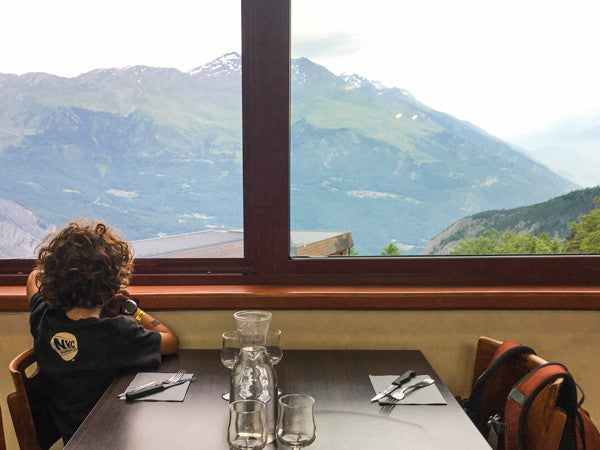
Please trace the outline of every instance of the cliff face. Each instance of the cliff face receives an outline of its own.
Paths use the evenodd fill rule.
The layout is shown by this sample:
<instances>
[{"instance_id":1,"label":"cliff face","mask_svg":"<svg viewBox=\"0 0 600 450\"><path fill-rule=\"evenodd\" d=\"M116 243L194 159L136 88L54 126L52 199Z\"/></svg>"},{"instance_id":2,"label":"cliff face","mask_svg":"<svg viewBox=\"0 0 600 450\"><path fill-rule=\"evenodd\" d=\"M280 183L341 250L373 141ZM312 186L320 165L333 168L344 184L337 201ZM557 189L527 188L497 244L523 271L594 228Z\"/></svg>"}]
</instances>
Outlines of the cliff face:
<instances>
[{"instance_id":1,"label":"cliff face","mask_svg":"<svg viewBox=\"0 0 600 450\"><path fill-rule=\"evenodd\" d=\"M470 217L466 217L454 223L429 241L421 252L422 255L446 255L452 252L460 239L472 239L480 232L484 230L484 225ZM456 236L462 236L459 238Z\"/></svg>"},{"instance_id":2,"label":"cliff face","mask_svg":"<svg viewBox=\"0 0 600 450\"><path fill-rule=\"evenodd\" d=\"M0 198L0 258L33 258L36 246L40 243L44 236L53 231L53 229L48 227L44 224L30 211L11 201Z\"/></svg>"}]
</instances>

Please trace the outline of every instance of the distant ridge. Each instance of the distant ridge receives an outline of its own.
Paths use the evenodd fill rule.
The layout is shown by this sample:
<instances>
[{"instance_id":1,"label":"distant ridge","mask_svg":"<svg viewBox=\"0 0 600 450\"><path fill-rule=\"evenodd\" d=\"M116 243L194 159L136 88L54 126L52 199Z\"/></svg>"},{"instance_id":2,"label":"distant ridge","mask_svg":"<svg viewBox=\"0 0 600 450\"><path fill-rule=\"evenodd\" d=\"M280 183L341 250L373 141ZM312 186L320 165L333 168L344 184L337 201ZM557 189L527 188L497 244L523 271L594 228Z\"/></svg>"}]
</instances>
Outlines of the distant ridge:
<instances>
[{"instance_id":1,"label":"distant ridge","mask_svg":"<svg viewBox=\"0 0 600 450\"><path fill-rule=\"evenodd\" d=\"M568 223L576 221L579 216L587 214L596 206L594 199L600 196L600 185L596 187L573 191L569 193L538 204L511 209L486 211L466 217L456 222L435 237L426 245L421 254L426 255L436 254L441 255L450 253L461 239L472 239L478 237L487 229L495 229L502 232L511 231L516 233L524 231L539 235L546 232L552 237L556 232L560 238L566 237L570 231Z\"/></svg>"}]
</instances>

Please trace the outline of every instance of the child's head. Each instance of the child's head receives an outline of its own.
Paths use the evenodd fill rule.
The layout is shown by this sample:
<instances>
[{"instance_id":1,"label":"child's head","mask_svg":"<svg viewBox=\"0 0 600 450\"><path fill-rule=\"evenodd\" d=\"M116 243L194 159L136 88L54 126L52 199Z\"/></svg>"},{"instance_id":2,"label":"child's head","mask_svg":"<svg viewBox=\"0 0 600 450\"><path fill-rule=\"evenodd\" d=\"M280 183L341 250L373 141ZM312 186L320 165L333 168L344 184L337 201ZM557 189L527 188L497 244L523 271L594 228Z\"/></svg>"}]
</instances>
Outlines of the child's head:
<instances>
[{"instance_id":1,"label":"child's head","mask_svg":"<svg viewBox=\"0 0 600 450\"><path fill-rule=\"evenodd\" d=\"M39 251L36 267L39 271L37 278L40 294L49 305L67 311L75 307L101 307L112 298L123 285L127 285L133 269L133 258L129 244L103 223L92 220L79 220L71 223L64 229L46 237Z\"/></svg>"}]
</instances>

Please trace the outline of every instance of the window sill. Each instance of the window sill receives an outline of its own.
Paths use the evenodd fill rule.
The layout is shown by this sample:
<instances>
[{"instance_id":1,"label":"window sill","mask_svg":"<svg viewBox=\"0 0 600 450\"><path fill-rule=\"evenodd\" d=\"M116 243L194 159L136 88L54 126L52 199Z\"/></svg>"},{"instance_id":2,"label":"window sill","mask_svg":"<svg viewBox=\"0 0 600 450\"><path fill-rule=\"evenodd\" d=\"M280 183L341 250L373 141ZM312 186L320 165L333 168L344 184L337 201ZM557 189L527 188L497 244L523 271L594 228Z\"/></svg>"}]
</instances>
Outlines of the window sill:
<instances>
[{"instance_id":1,"label":"window sill","mask_svg":"<svg viewBox=\"0 0 600 450\"><path fill-rule=\"evenodd\" d=\"M366 286L310 286L228 285L207 285L203 286L134 286L127 288L131 295L138 298L145 308L153 310L232 309L252 308L271 309L415 309L421 310L484 309L529 309L600 310L600 287L479 287L410 287ZM0 286L0 311L27 311L25 288L20 286Z\"/></svg>"}]
</instances>

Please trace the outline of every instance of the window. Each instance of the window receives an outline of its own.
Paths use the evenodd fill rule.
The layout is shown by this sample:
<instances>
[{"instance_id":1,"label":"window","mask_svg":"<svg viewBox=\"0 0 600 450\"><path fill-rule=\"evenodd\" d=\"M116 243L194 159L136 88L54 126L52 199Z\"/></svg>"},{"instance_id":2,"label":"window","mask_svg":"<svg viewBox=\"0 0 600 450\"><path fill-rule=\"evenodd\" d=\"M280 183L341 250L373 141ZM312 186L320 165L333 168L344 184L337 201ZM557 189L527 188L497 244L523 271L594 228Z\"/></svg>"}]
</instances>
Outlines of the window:
<instances>
[{"instance_id":1,"label":"window","mask_svg":"<svg viewBox=\"0 0 600 450\"><path fill-rule=\"evenodd\" d=\"M291 77L291 229L345 230L352 233L355 254L360 256L540 253L600 253L600 241L580 226L577 239L562 240L570 235L569 223L595 209L600 194L597 155L600 95L595 87L600 65L591 57L600 34L592 18L595 4L583 1L573 5L510 1L496 5L468 0L403 2L331 0L325 3L305 0L292 2ZM600 223L596 224L595 233L600 235Z\"/></svg>"},{"instance_id":2,"label":"window","mask_svg":"<svg viewBox=\"0 0 600 450\"><path fill-rule=\"evenodd\" d=\"M6 50L0 68L1 103L0 118L0 223L6 228L0 240L0 258L31 258L36 244L46 233L78 216L99 218L120 230L133 244L137 257L243 257L241 44L240 3L223 2L210 6L190 0L106 2L97 5L67 0L43 4L27 1L12 4L4 16L1 40L14 42Z\"/></svg>"},{"instance_id":3,"label":"window","mask_svg":"<svg viewBox=\"0 0 600 450\"><path fill-rule=\"evenodd\" d=\"M319 258L290 258L290 158L289 154L290 132L290 5L288 1L254 0L242 2L242 54L243 130L244 260L238 261L207 259L184 259L180 260L146 259L137 261L135 284L309 284L425 286L484 286L597 285L598 257L585 255L516 257L427 256L388 258L353 257ZM27 266L14 261L0 263L5 283L16 280L18 270L26 271Z\"/></svg>"}]
</instances>

